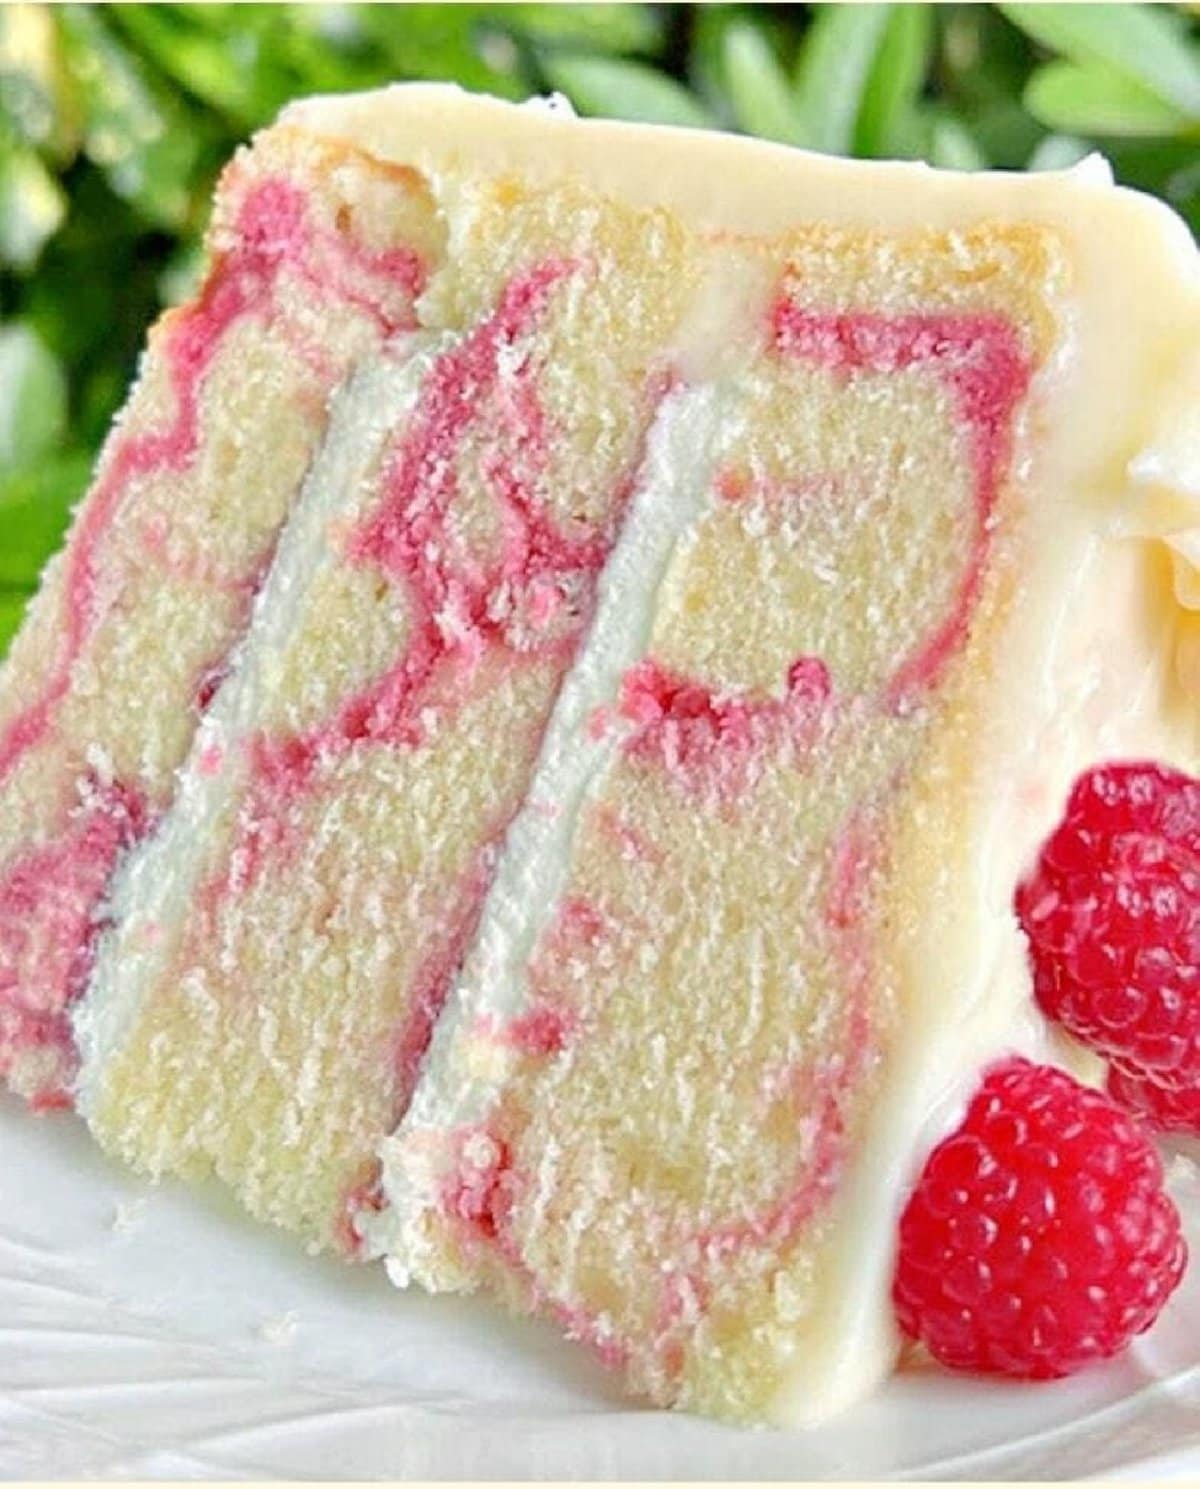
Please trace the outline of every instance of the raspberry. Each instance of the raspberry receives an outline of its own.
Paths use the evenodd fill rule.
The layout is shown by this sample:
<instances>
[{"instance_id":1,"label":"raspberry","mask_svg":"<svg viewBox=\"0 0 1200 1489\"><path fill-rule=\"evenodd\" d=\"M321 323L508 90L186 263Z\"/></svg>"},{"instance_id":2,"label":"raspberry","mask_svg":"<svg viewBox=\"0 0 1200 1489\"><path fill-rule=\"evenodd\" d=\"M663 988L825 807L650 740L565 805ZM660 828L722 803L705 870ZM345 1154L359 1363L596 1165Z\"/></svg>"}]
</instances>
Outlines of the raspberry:
<instances>
[{"instance_id":1,"label":"raspberry","mask_svg":"<svg viewBox=\"0 0 1200 1489\"><path fill-rule=\"evenodd\" d=\"M1045 844L1033 875L1018 889L1015 908L1029 940L1036 997L1045 1013L1087 1046L1156 1084L1179 1092L1200 1086L1200 781L1154 763L1107 764L1081 777L1072 791L1064 819Z\"/></svg>"},{"instance_id":2,"label":"raspberry","mask_svg":"<svg viewBox=\"0 0 1200 1489\"><path fill-rule=\"evenodd\" d=\"M1154 1147L1132 1119L1101 1093L1082 1086L1063 1071L1013 1057L990 1070L969 1105L964 1121L930 1156L901 1218L893 1297L901 1327L946 1365L960 1369L1038 1379L1059 1377L1117 1352L1151 1325L1183 1274L1187 1253L1176 1209L1162 1186L1162 1166Z\"/></svg>"},{"instance_id":3,"label":"raspberry","mask_svg":"<svg viewBox=\"0 0 1200 1489\"><path fill-rule=\"evenodd\" d=\"M1114 1065L1109 1070L1107 1088L1112 1098L1155 1129L1200 1135L1200 1084L1187 1089L1172 1089Z\"/></svg>"}]
</instances>

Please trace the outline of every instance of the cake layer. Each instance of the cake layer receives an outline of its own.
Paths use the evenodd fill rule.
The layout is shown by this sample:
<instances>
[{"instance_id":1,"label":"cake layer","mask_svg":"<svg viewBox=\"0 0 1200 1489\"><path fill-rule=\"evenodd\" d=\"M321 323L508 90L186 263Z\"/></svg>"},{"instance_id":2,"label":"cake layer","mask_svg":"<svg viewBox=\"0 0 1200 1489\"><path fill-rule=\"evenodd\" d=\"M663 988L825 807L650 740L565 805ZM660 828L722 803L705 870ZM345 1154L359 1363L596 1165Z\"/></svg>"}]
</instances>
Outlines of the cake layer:
<instances>
[{"instance_id":1,"label":"cake layer","mask_svg":"<svg viewBox=\"0 0 1200 1489\"><path fill-rule=\"evenodd\" d=\"M592 612L595 584L623 521L647 429L667 381L659 360L689 277L677 247L652 214L485 184L453 209L454 261L432 285L425 312L465 322L467 330L423 335L349 386L277 559L237 665L206 717L174 811L121 877L93 988L78 1024L87 1054L79 1105L104 1145L149 1172L217 1173L257 1215L298 1230L314 1244L358 1248L350 1213L372 1195L379 1145L405 1109L433 1022L473 930L499 842L523 797L549 709Z\"/></svg>"},{"instance_id":2,"label":"cake layer","mask_svg":"<svg viewBox=\"0 0 1200 1489\"><path fill-rule=\"evenodd\" d=\"M114 863L167 810L191 737L244 626L276 540L324 429L328 398L356 360L414 322L414 303L440 250L440 229L418 176L346 146L282 128L236 159L223 179L208 243L213 265L196 300L165 316L153 332L138 385L102 455L96 479L15 643L0 680L0 1074L38 1106L66 1103L75 1068L67 1009L87 983L93 942Z\"/></svg>"}]
</instances>

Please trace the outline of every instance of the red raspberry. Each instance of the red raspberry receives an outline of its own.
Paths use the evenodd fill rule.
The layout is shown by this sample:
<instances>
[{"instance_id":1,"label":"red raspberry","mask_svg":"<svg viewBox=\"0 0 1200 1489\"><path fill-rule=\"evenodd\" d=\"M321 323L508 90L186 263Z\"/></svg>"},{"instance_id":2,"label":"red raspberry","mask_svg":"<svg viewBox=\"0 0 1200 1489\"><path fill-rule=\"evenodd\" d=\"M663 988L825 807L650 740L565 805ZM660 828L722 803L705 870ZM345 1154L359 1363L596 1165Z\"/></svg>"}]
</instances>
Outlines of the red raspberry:
<instances>
[{"instance_id":1,"label":"red raspberry","mask_svg":"<svg viewBox=\"0 0 1200 1489\"><path fill-rule=\"evenodd\" d=\"M1013 1058L989 1070L958 1129L934 1149L901 1218L893 1297L901 1327L949 1367L1030 1378L1056 1378L1116 1353L1151 1325L1183 1274L1187 1253L1177 1211L1163 1188L1160 1157L1135 1122L1101 1093L1082 1086L1062 1070Z\"/></svg>"},{"instance_id":2,"label":"red raspberry","mask_svg":"<svg viewBox=\"0 0 1200 1489\"><path fill-rule=\"evenodd\" d=\"M1107 1087L1110 1096L1154 1129L1200 1135L1200 1084L1187 1089L1171 1089L1114 1065L1109 1068Z\"/></svg>"},{"instance_id":3,"label":"red raspberry","mask_svg":"<svg viewBox=\"0 0 1200 1489\"><path fill-rule=\"evenodd\" d=\"M1083 775L1073 788L1063 820L1045 844L1033 875L1017 890L1016 910L1030 942L1036 996L1044 1012L1087 1046L1160 1085L1181 1091L1200 1086L1200 781L1155 763L1110 764Z\"/></svg>"}]
</instances>

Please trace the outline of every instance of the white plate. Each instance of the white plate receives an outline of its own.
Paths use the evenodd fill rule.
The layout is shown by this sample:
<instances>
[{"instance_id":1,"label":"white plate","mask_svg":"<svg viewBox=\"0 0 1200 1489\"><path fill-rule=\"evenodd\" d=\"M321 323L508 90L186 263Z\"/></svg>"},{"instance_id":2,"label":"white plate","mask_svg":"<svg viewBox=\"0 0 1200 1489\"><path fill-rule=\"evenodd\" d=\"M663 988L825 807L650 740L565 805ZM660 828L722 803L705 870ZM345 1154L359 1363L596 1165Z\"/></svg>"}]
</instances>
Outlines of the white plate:
<instances>
[{"instance_id":1,"label":"white plate","mask_svg":"<svg viewBox=\"0 0 1200 1489\"><path fill-rule=\"evenodd\" d=\"M307 1257L286 1239L239 1218L219 1196L144 1186L105 1163L72 1117L35 1118L0 1098L0 1477L319 1478L1048 1478L1200 1472L1200 1264L1151 1334L1122 1361L1066 1383L1031 1388L952 1378L932 1370L899 1375L877 1398L821 1429L795 1434L745 1431L629 1405L591 1361L539 1324L514 1322L484 1303L396 1294L380 1271ZM1194 1170L1175 1175L1196 1255L1200 1256L1200 1183Z\"/></svg>"}]
</instances>

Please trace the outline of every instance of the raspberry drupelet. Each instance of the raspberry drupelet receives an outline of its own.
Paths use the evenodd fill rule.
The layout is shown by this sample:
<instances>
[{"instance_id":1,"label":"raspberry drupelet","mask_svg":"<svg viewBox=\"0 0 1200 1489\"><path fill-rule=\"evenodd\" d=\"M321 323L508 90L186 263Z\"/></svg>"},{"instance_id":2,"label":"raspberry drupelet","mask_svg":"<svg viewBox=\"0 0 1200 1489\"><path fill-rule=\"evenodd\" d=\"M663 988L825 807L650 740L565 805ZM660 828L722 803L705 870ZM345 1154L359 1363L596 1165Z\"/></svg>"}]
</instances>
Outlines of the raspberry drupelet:
<instances>
[{"instance_id":1,"label":"raspberry drupelet","mask_svg":"<svg viewBox=\"0 0 1200 1489\"><path fill-rule=\"evenodd\" d=\"M1107 1083L1108 1093L1124 1107L1147 1123L1152 1128L1160 1131L1195 1135L1200 1133L1200 1082L1189 1088L1177 1089L1162 1085L1148 1078L1129 1072L1114 1064L1110 1067Z\"/></svg>"}]
</instances>

